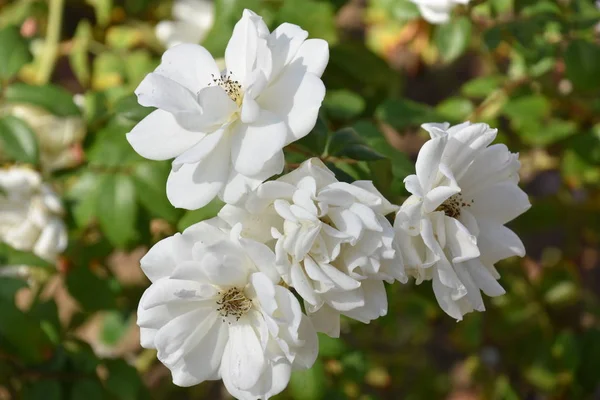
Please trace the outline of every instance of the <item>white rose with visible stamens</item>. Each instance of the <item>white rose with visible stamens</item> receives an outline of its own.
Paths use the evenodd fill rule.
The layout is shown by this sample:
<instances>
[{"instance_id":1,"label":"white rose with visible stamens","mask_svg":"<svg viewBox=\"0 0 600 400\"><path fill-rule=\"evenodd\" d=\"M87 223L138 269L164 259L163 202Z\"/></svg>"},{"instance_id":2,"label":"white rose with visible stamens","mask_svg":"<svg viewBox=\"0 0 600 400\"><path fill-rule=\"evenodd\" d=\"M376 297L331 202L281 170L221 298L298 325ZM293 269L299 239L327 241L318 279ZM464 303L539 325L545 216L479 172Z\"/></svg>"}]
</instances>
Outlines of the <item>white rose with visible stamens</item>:
<instances>
[{"instance_id":1,"label":"white rose with visible stamens","mask_svg":"<svg viewBox=\"0 0 600 400\"><path fill-rule=\"evenodd\" d=\"M454 7L459 4L468 4L470 0L410 0L417 5L421 14L424 19L433 24L442 24L449 21L451 12Z\"/></svg>"},{"instance_id":2,"label":"white rose with visible stamens","mask_svg":"<svg viewBox=\"0 0 600 400\"><path fill-rule=\"evenodd\" d=\"M178 44L187 43L198 44L204 39L212 27L214 20L214 0L175 0L173 4L172 13L175 21L162 21L157 24L155 31L157 38L167 47L172 47Z\"/></svg>"},{"instance_id":3,"label":"white rose with visible stamens","mask_svg":"<svg viewBox=\"0 0 600 400\"><path fill-rule=\"evenodd\" d=\"M243 226L242 235L268 243L275 249L278 270L285 282L296 290L305 302L305 307L317 330L338 337L340 314L366 323L387 313L387 301L383 281L406 280L393 241L394 229L384 216L397 210L375 188L370 181L359 181L349 184L337 181L333 173L319 160L315 158L305 162L296 170L275 180L263 183L249 197L243 207L226 205L218 215L231 224L241 222Z\"/></svg>"},{"instance_id":4,"label":"white rose with visible stamens","mask_svg":"<svg viewBox=\"0 0 600 400\"><path fill-rule=\"evenodd\" d=\"M308 134L315 124L320 106L325 94L325 88L320 78L328 61L328 46L325 41L317 39L306 40L307 32L295 25L284 23L270 34L261 17L247 9L235 27L225 53L226 70L220 72L209 51L198 45L184 44L176 46L166 51L158 68L144 79L136 91L140 105L158 108L138 124L126 137L139 154L150 159L161 160L174 158L172 171L167 182L167 195L174 206L189 209L201 208L217 196L229 203L236 203L249 191L270 177L282 172L284 164L283 147Z\"/></svg>"},{"instance_id":5,"label":"white rose with visible stamens","mask_svg":"<svg viewBox=\"0 0 600 400\"><path fill-rule=\"evenodd\" d=\"M59 198L49 185L43 183L39 172L23 167L9 167L0 169L0 231L0 240L16 249L33 253L39 257L51 262L56 261L58 255L66 249L68 243L67 230L62 218L63 209Z\"/></svg>"},{"instance_id":6,"label":"white rose with visible stamens","mask_svg":"<svg viewBox=\"0 0 600 400\"><path fill-rule=\"evenodd\" d=\"M279 393L287 386L292 369L308 369L315 361L318 350L318 339L309 319L303 314L299 302L289 290L278 285L279 277L275 268L275 255L265 245L239 236L241 226L237 225L230 231L223 222L215 218L192 226L180 234L165 239L156 244L141 261L141 267L152 283L140 299L137 322L141 329L142 347L158 349L157 358L171 370L174 384L181 386L191 386L206 380L222 379L228 391L238 399L266 399Z\"/></svg>"},{"instance_id":7,"label":"white rose with visible stamens","mask_svg":"<svg viewBox=\"0 0 600 400\"><path fill-rule=\"evenodd\" d=\"M431 280L438 303L445 312L460 321L465 313L475 310L481 311L485 309L480 290L489 296L498 296L506 293L497 280L499 276L494 266L497 261L515 255L524 256L525 250L520 238L504 225L530 208L528 197L518 186L520 165L517 154L511 153L504 144L490 145L495 138L497 131L482 123L472 124L467 122L453 127L448 124L426 124L422 126L431 134L431 140L425 143L419 153L416 165L416 174L405 178L406 189L413 194L404 203L398 213L394 225L397 231L396 239L400 246L407 273L415 277L418 284L425 280Z\"/></svg>"}]
</instances>

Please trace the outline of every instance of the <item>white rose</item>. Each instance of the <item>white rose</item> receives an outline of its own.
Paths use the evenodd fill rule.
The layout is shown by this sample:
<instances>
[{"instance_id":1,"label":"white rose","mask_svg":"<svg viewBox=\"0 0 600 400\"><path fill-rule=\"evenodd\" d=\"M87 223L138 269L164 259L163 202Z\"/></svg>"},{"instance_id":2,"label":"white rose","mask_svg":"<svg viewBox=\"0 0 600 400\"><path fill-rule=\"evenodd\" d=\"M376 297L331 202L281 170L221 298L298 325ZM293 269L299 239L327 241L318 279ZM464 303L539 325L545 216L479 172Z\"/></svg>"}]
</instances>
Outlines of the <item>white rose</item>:
<instances>
[{"instance_id":1,"label":"white rose","mask_svg":"<svg viewBox=\"0 0 600 400\"><path fill-rule=\"evenodd\" d=\"M136 91L140 105L158 107L126 136L134 149L145 158L160 160L175 158L172 170L167 182L167 196L175 207L191 209L203 207L217 195L228 203L237 202L249 191L268 178L283 171L284 162L282 147L308 134L314 125L326 90L320 78L328 61L328 46L325 41L316 39L306 40L307 32L295 25L283 24L270 34L261 17L247 9L235 27L225 53L226 69L221 72L209 52L199 45L181 44L166 51L158 68L144 79Z\"/></svg>"},{"instance_id":2,"label":"white rose","mask_svg":"<svg viewBox=\"0 0 600 400\"><path fill-rule=\"evenodd\" d=\"M214 4L213 0L175 0L173 4L172 13L175 21L162 21L157 24L155 31L157 38L167 47L172 47L178 44L185 43L200 43L205 37L213 26L214 18Z\"/></svg>"},{"instance_id":3,"label":"white rose","mask_svg":"<svg viewBox=\"0 0 600 400\"><path fill-rule=\"evenodd\" d=\"M63 211L59 198L47 184L43 184L40 176L37 172L27 168L19 167L0 168L0 207L2 211L0 215L0 239L16 249L31 252L44 259L51 262L55 261L58 255L65 250L68 242L66 227L61 218Z\"/></svg>"},{"instance_id":4,"label":"white rose","mask_svg":"<svg viewBox=\"0 0 600 400\"><path fill-rule=\"evenodd\" d=\"M141 298L138 309L138 324L141 329L141 342L144 347L158 349L158 359L171 370L174 383L180 386L191 386L206 380L222 379L229 392L239 399L266 399L280 392L287 386L292 369L308 369L315 361L318 350L318 339L309 319L303 314L299 303L289 290L278 285L279 279L275 266L275 254L263 244L239 236L240 226L235 226L230 232L223 222L215 218L189 227L186 231L163 240L156 244L141 261L142 268L152 283Z\"/></svg>"},{"instance_id":5,"label":"white rose","mask_svg":"<svg viewBox=\"0 0 600 400\"><path fill-rule=\"evenodd\" d=\"M449 21L451 11L457 4L468 4L470 0L410 0L417 5L420 12L424 19L433 24L441 24Z\"/></svg>"},{"instance_id":6,"label":"white rose","mask_svg":"<svg viewBox=\"0 0 600 400\"><path fill-rule=\"evenodd\" d=\"M465 313L475 310L481 311L485 309L480 290L489 296L498 296L506 293L497 280L499 276L494 266L497 261L515 255L524 256L525 250L519 237L503 225L529 209L530 205L527 195L518 187L520 165L517 154L511 154L504 144L490 145L495 138L497 131L482 123L472 124L468 122L452 127L448 124L426 124L422 126L431 134L431 140L425 143L419 153L416 165L416 175L408 176L405 180L406 189L412 194L401 207L396 218L397 240L400 245L405 268L419 283L425 280L432 280L433 288L439 304L444 311L459 321Z\"/></svg>"},{"instance_id":7,"label":"white rose","mask_svg":"<svg viewBox=\"0 0 600 400\"><path fill-rule=\"evenodd\" d=\"M333 173L319 160L315 158L305 162L296 170L274 181L266 182L250 195L244 207L226 205L218 215L230 224L241 222L243 226L242 235L268 243L275 249L278 269L285 283L294 288L304 300L307 312L318 330L333 336L339 336L339 315L342 314L366 323L387 313L387 301L383 281L406 280L393 242L394 230L384 215L397 211L375 188L370 181L357 181L351 184L338 182Z\"/></svg>"}]
</instances>

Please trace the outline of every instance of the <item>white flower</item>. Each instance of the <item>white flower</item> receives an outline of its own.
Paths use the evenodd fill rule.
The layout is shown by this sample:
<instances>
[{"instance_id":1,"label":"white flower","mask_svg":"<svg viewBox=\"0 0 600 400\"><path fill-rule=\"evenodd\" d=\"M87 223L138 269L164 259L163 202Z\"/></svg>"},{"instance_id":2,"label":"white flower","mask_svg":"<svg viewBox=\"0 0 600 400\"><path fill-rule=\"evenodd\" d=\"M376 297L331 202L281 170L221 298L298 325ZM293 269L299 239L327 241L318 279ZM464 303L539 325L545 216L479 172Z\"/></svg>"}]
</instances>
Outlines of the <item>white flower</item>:
<instances>
[{"instance_id":1,"label":"white flower","mask_svg":"<svg viewBox=\"0 0 600 400\"><path fill-rule=\"evenodd\" d=\"M328 61L328 44L320 39L305 40L308 33L295 25L284 23L270 34L262 19L251 11L245 10L241 19L236 25L225 53L226 71L220 72L208 51L199 45L184 44L173 47L165 52L160 66L146 77L136 90L140 105L158 107L126 136L134 149L145 158L160 160L176 157L167 184L167 195L174 206L191 209L203 207L217 195L228 203L237 202L249 191L268 178L282 172L284 164L282 147L308 134L314 125L326 90L320 78Z\"/></svg>"},{"instance_id":2,"label":"white flower","mask_svg":"<svg viewBox=\"0 0 600 400\"><path fill-rule=\"evenodd\" d=\"M383 281L406 280L393 244L394 229L384 216L397 210L378 192L370 181L357 181L351 184L338 182L333 173L319 160L314 158L305 162L296 170L275 180L263 183L247 200L244 208L226 204L218 216L232 224L241 222L243 226L242 236L250 237L269 244L275 249L278 269L285 283L294 288L304 300L307 312L318 330L333 336L339 336L339 315L342 314L366 323L387 313L387 301Z\"/></svg>"},{"instance_id":3,"label":"white flower","mask_svg":"<svg viewBox=\"0 0 600 400\"><path fill-rule=\"evenodd\" d=\"M472 124L467 122L453 127L448 124L426 124L422 126L431 134L431 140L425 143L419 153L416 165L416 175L408 176L405 180L406 189L412 194L401 207L396 217L395 226L407 272L415 277L418 283L424 280L432 280L433 288L439 304L444 311L459 321L465 313L475 310L481 311L485 309L480 290L489 296L498 296L506 293L498 282L499 276L494 266L497 261L515 255L524 256L525 250L519 237L504 225L531 207L527 196L518 186L520 165L517 154L511 154L504 144L490 145L495 138L497 131L482 123Z\"/></svg>"},{"instance_id":4,"label":"white flower","mask_svg":"<svg viewBox=\"0 0 600 400\"><path fill-rule=\"evenodd\" d=\"M143 348L157 348L159 360L171 370L174 384L181 386L191 386L206 380L222 379L229 392L239 399L266 399L282 391L287 386L292 368L307 369L314 363L318 350L317 335L293 294L284 287L277 285L279 278L274 266L275 256L265 245L239 236L240 226L236 226L230 231L222 227L227 225L215 218L192 226L184 232L163 240L156 244L141 261L142 268L152 283L141 298L138 309L138 324L141 329L141 341Z\"/></svg>"},{"instance_id":5,"label":"white flower","mask_svg":"<svg viewBox=\"0 0 600 400\"><path fill-rule=\"evenodd\" d=\"M433 24L442 24L449 21L451 10L458 4L468 4L470 0L410 0L417 5L420 12L424 19Z\"/></svg>"},{"instance_id":6,"label":"white flower","mask_svg":"<svg viewBox=\"0 0 600 400\"><path fill-rule=\"evenodd\" d=\"M74 147L83 140L86 132L86 127L82 117L78 116L60 117L52 114L43 108L27 104L11 104L0 108L0 116L5 115L12 115L25 121L36 135L40 151L40 164L44 171L52 171L74 166L80 161L79 154ZM0 159L4 158L2 154L1 144L0 147Z\"/></svg>"},{"instance_id":7,"label":"white flower","mask_svg":"<svg viewBox=\"0 0 600 400\"><path fill-rule=\"evenodd\" d=\"M214 18L214 4L213 0L175 0L173 4L172 13L175 21L162 21L157 24L155 31L157 38L167 47L172 47L178 44L185 43L200 43L205 37L213 26Z\"/></svg>"},{"instance_id":8,"label":"white flower","mask_svg":"<svg viewBox=\"0 0 600 400\"><path fill-rule=\"evenodd\" d=\"M0 239L15 249L31 252L44 259L51 262L55 261L58 255L65 250L68 242L67 234L65 225L61 218L63 211L60 200L49 185L42 183L40 175L35 171L22 167L0 168L0 232Z\"/></svg>"}]
</instances>

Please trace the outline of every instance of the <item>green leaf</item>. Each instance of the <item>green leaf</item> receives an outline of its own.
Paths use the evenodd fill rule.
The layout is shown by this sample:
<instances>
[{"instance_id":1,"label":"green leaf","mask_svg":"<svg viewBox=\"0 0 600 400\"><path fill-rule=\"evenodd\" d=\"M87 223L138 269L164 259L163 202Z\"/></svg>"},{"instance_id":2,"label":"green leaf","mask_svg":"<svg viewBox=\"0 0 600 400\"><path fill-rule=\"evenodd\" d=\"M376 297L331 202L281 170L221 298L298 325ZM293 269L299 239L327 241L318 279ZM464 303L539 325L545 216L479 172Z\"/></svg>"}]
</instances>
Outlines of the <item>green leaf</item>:
<instances>
[{"instance_id":1,"label":"green leaf","mask_svg":"<svg viewBox=\"0 0 600 400\"><path fill-rule=\"evenodd\" d=\"M0 337L6 340L7 346L11 353L15 353L21 358L29 362L39 362L43 360L45 350L49 349L51 345L49 340L41 329L40 324L36 319L20 310L12 302L0 297Z\"/></svg>"},{"instance_id":2,"label":"green leaf","mask_svg":"<svg viewBox=\"0 0 600 400\"><path fill-rule=\"evenodd\" d=\"M66 278L66 282L69 292L78 302L82 306L84 310L91 312L100 310L113 309L116 305L115 294L111 289L109 281L94 274L87 266L83 265L70 270Z\"/></svg>"},{"instance_id":3,"label":"green leaf","mask_svg":"<svg viewBox=\"0 0 600 400\"><path fill-rule=\"evenodd\" d=\"M463 54L468 47L471 36L471 23L469 18L465 16L452 19L447 23L438 26L435 32L434 40L442 58L445 62L449 62L453 61Z\"/></svg>"},{"instance_id":4,"label":"green leaf","mask_svg":"<svg viewBox=\"0 0 600 400\"><path fill-rule=\"evenodd\" d=\"M22 66L32 61L32 56L29 50L28 42L20 35L19 30L16 26L8 26L0 31L0 80L8 80L18 73Z\"/></svg>"},{"instance_id":5,"label":"green leaf","mask_svg":"<svg viewBox=\"0 0 600 400\"><path fill-rule=\"evenodd\" d=\"M579 155L584 160L592 164L600 165L600 125L597 125L592 131L575 135L568 143L568 147Z\"/></svg>"},{"instance_id":6,"label":"green leaf","mask_svg":"<svg viewBox=\"0 0 600 400\"><path fill-rule=\"evenodd\" d=\"M114 360L108 360L106 363L109 375L106 381L106 389L110 392L118 399L123 400L136 400L143 384L140 377L135 368L131 366L121 359L116 359Z\"/></svg>"},{"instance_id":7,"label":"green leaf","mask_svg":"<svg viewBox=\"0 0 600 400\"><path fill-rule=\"evenodd\" d=\"M23 389L23 400L38 400L42 399L47 400L59 400L63 399L62 388L60 383L58 380L48 379L42 379L29 384L25 385Z\"/></svg>"},{"instance_id":8,"label":"green leaf","mask_svg":"<svg viewBox=\"0 0 600 400\"><path fill-rule=\"evenodd\" d=\"M565 280L558 283L551 288L545 293L544 298L547 303L558 306L571 304L577 301L580 292L576 284L570 281Z\"/></svg>"},{"instance_id":9,"label":"green leaf","mask_svg":"<svg viewBox=\"0 0 600 400\"><path fill-rule=\"evenodd\" d=\"M334 44L337 40L337 30L335 26L335 11L332 5L326 2L321 2L313 0L303 0L301 3L296 0L284 0L283 6L279 9L278 20L282 23L286 22L298 25L309 32L311 37L323 39Z\"/></svg>"},{"instance_id":10,"label":"green leaf","mask_svg":"<svg viewBox=\"0 0 600 400\"><path fill-rule=\"evenodd\" d=\"M566 74L568 78L573 84L576 89L584 91L590 91L600 88L600 73L598 73L598 67L600 64L600 47L596 44L580 39L576 39L571 42L566 49L564 57L566 66Z\"/></svg>"},{"instance_id":11,"label":"green leaf","mask_svg":"<svg viewBox=\"0 0 600 400\"><path fill-rule=\"evenodd\" d=\"M87 153L87 158L91 165L105 167L112 167L120 169L127 165L131 165L145 160L136 153L126 139L126 133L132 129L135 123L129 120L117 117L112 119L101 129L95 135L94 140Z\"/></svg>"},{"instance_id":12,"label":"green leaf","mask_svg":"<svg viewBox=\"0 0 600 400\"><path fill-rule=\"evenodd\" d=\"M334 118L345 120L356 117L364 111L366 104L364 99L359 95L349 90L343 89L339 90L334 90L328 91L323 104L326 110L328 115Z\"/></svg>"},{"instance_id":13,"label":"green leaf","mask_svg":"<svg viewBox=\"0 0 600 400\"><path fill-rule=\"evenodd\" d=\"M135 225L137 217L136 189L132 178L123 174L115 174L113 175L106 175L102 182L102 190L99 191L97 202L97 216L101 227L110 242L117 246L123 247L137 237Z\"/></svg>"},{"instance_id":14,"label":"green leaf","mask_svg":"<svg viewBox=\"0 0 600 400\"><path fill-rule=\"evenodd\" d=\"M77 26L73 39L73 46L69 54L69 60L71 68L72 69L80 84L85 87L89 84L90 78L90 64L88 52L90 43L93 38L92 28L88 20L81 20Z\"/></svg>"},{"instance_id":15,"label":"green leaf","mask_svg":"<svg viewBox=\"0 0 600 400\"><path fill-rule=\"evenodd\" d=\"M133 93L132 95L126 96L118 100L114 107L115 112L120 116L134 122L139 122L148 115L156 109L152 107L144 107L139 104L136 97Z\"/></svg>"},{"instance_id":16,"label":"green leaf","mask_svg":"<svg viewBox=\"0 0 600 400\"><path fill-rule=\"evenodd\" d=\"M70 400L101 400L105 399L102 386L99 381L92 379L81 379L75 381L72 386Z\"/></svg>"},{"instance_id":17,"label":"green leaf","mask_svg":"<svg viewBox=\"0 0 600 400\"><path fill-rule=\"evenodd\" d=\"M6 88L5 97L8 102L21 103L27 103L37 105L45 109L51 113L58 116L64 116L81 115L80 110L74 102L73 95L61 87L51 84L42 85L36 86L23 83L15 83Z\"/></svg>"},{"instance_id":18,"label":"green leaf","mask_svg":"<svg viewBox=\"0 0 600 400\"><path fill-rule=\"evenodd\" d=\"M299 140L293 143L293 146L298 146L311 152L313 155L318 156L322 155L325 152L329 135L329 129L326 122L324 118L320 115L317 120L315 126L310 133Z\"/></svg>"},{"instance_id":19,"label":"green leaf","mask_svg":"<svg viewBox=\"0 0 600 400\"><path fill-rule=\"evenodd\" d=\"M387 123L397 130L401 131L409 127L414 127L429 122L443 122L445 119L436 112L430 106L412 101L407 99L388 99L379 106L376 111L376 117L382 121Z\"/></svg>"},{"instance_id":20,"label":"green leaf","mask_svg":"<svg viewBox=\"0 0 600 400\"><path fill-rule=\"evenodd\" d=\"M55 269L54 264L40 258L32 253L15 249L5 243L0 243L0 265L24 265L36 267L40 267L51 270Z\"/></svg>"},{"instance_id":21,"label":"green leaf","mask_svg":"<svg viewBox=\"0 0 600 400\"><path fill-rule=\"evenodd\" d=\"M128 330L130 319L125 317L121 312L116 311L112 311L105 314L102 322L101 339L102 343L109 346L115 346Z\"/></svg>"},{"instance_id":22,"label":"green leaf","mask_svg":"<svg viewBox=\"0 0 600 400\"><path fill-rule=\"evenodd\" d=\"M348 351L348 346L344 342L338 338L333 338L325 334L320 333L318 334L319 340L319 356L322 357L332 358L336 359L341 357L342 355Z\"/></svg>"},{"instance_id":23,"label":"green leaf","mask_svg":"<svg viewBox=\"0 0 600 400\"><path fill-rule=\"evenodd\" d=\"M345 128L338 131L333 134L329 145L329 154L335 156L339 156L361 161L372 161L384 159L386 157L368 146L368 145L354 129L350 128Z\"/></svg>"},{"instance_id":24,"label":"green leaf","mask_svg":"<svg viewBox=\"0 0 600 400\"><path fill-rule=\"evenodd\" d=\"M323 399L326 393L325 390L327 385L325 369L321 360L317 360L311 368L307 370L294 371L290 379L289 386L289 392L295 400L316 400Z\"/></svg>"},{"instance_id":25,"label":"green leaf","mask_svg":"<svg viewBox=\"0 0 600 400\"><path fill-rule=\"evenodd\" d=\"M461 87L461 93L466 96L471 97L478 98L482 98L486 97L495 90L501 86L505 79L503 76L497 75L491 75L485 76L478 77L467 82Z\"/></svg>"},{"instance_id":26,"label":"green leaf","mask_svg":"<svg viewBox=\"0 0 600 400\"><path fill-rule=\"evenodd\" d=\"M216 216L223 206L225 204L217 198L215 198L208 204L200 209L191 211L187 211L182 218L178 221L177 227L179 231L183 231L190 226L201 221L211 218Z\"/></svg>"},{"instance_id":27,"label":"green leaf","mask_svg":"<svg viewBox=\"0 0 600 400\"><path fill-rule=\"evenodd\" d=\"M466 120L469 115L473 112L474 108L473 103L469 100L464 98L458 97L452 97L445 100L436 106L436 110L441 116L445 117L447 121L455 122L458 123Z\"/></svg>"},{"instance_id":28,"label":"green leaf","mask_svg":"<svg viewBox=\"0 0 600 400\"><path fill-rule=\"evenodd\" d=\"M14 299L14 297L19 290L23 288L28 287L27 283L21 279L9 277L0 277L0 298L12 302ZM1 272L1 266L0 269Z\"/></svg>"},{"instance_id":29,"label":"green leaf","mask_svg":"<svg viewBox=\"0 0 600 400\"><path fill-rule=\"evenodd\" d=\"M106 26L110 22L112 9L113 5L113 0L87 0L87 2L94 7L96 18L100 26Z\"/></svg>"},{"instance_id":30,"label":"green leaf","mask_svg":"<svg viewBox=\"0 0 600 400\"><path fill-rule=\"evenodd\" d=\"M66 198L77 202L71 207L71 211L78 227L84 227L88 225L96 215L98 193L102 186L102 180L106 176L89 170L84 170L73 185L66 194Z\"/></svg>"},{"instance_id":31,"label":"green leaf","mask_svg":"<svg viewBox=\"0 0 600 400\"><path fill-rule=\"evenodd\" d=\"M165 219L171 222L175 223L181 214L181 211L173 207L170 203L166 195L166 182L171 168L170 163L161 163L153 161L137 164L134 169L133 178L135 184L139 203L153 216L157 216Z\"/></svg>"},{"instance_id":32,"label":"green leaf","mask_svg":"<svg viewBox=\"0 0 600 400\"><path fill-rule=\"evenodd\" d=\"M18 161L34 164L38 164L39 152L37 140L35 134L27 124L22 120L16 117L9 115L0 119L0 143L2 147L10 157Z\"/></svg>"}]
</instances>

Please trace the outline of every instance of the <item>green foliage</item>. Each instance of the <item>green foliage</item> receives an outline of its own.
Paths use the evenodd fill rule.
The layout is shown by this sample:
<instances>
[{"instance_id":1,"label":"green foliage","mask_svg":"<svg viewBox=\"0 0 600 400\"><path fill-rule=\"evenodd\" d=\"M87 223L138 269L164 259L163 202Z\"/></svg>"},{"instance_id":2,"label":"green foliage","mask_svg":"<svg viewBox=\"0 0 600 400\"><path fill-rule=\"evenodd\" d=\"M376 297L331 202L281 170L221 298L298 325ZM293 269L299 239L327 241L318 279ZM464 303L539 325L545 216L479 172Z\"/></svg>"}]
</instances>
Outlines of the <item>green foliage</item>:
<instances>
[{"instance_id":1,"label":"green foliage","mask_svg":"<svg viewBox=\"0 0 600 400\"><path fill-rule=\"evenodd\" d=\"M330 59L323 78L327 91L317 123L309 134L285 148L286 173L310 157L323 159L341 181L370 180L393 204L401 204L408 196L402 180L415 172L415 156L428 136L419 125L430 122L486 122L498 129L498 140L519 155L522 166L521 182L535 206L510 226L523 239L529 255L523 259L511 259L496 266L507 294L485 301L486 313L470 313L458 324L441 313L428 282L389 285L388 315L367 325L343 319L340 339L319 335L319 358L310 370L293 372L288 389L276 397L281 400L475 398L516 400L521 398L584 399L597 394L600 347L599 245L600 241L600 50L597 24L600 12L591 0L486 0L457 6L447 24L430 25L421 20L418 8L411 0L373 0L366 2L335 0L215 0L215 21L202 44L216 57L223 57L232 30L245 7L259 13L271 30L283 22L299 24L313 38L323 38L330 44ZM135 324L137 304L148 283L140 271L139 259L155 242L218 214L224 203L217 199L197 211L174 209L164 192L171 162L146 160L133 151L125 135L155 109L139 105L134 91L145 75L155 69L164 50L154 32L157 21L172 20L171 1L147 0L0 1L0 167L19 163L37 169L62 198L69 237L69 248L56 260L50 261L0 242L0 393L26 399L221 399L221 383L207 382L192 388L175 388L153 351L140 348ZM43 121L51 140L10 110L15 105L40 107L52 115ZM85 125L86 138L67 144L61 127L60 122L77 120ZM54 169L45 167L53 146L64 147L63 157L75 160L70 166ZM1 208L8 193L0 191Z\"/></svg>"}]
</instances>

